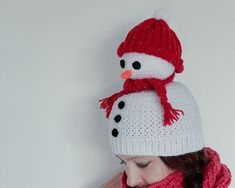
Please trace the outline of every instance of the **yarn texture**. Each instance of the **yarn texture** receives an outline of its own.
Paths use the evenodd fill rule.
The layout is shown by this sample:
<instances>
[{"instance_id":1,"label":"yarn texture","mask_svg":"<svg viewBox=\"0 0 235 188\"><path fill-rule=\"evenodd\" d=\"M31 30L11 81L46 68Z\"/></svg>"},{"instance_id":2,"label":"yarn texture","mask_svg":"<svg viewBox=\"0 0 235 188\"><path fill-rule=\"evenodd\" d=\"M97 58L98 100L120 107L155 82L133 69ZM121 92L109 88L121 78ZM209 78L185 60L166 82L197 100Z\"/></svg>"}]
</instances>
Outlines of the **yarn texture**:
<instances>
[{"instance_id":1,"label":"yarn texture","mask_svg":"<svg viewBox=\"0 0 235 188\"><path fill-rule=\"evenodd\" d=\"M167 83L171 83L174 78L175 74L172 74L171 76L164 80L162 80L154 78L134 79L135 80L129 79L127 79L124 84L123 89L123 90L119 92L114 94L110 97L100 100L101 102L100 108L106 109L106 117L108 118L113 106L114 102L120 97L127 94L147 90L155 90L156 94L160 97L161 106L162 104L164 111L164 120L163 124L164 126L168 125L172 125L173 123L179 119L180 111L183 115L184 114L182 110L173 109L167 98L167 91L165 87Z\"/></svg>"},{"instance_id":2,"label":"yarn texture","mask_svg":"<svg viewBox=\"0 0 235 188\"><path fill-rule=\"evenodd\" d=\"M166 60L174 65L176 69L176 73L180 73L184 70L183 61L181 57L182 50L180 42L175 33L168 25L165 21L161 19L149 18L139 24L129 31L125 40L120 45L117 50L117 55L121 58L124 53L133 52L144 53L149 55L153 55L157 57L161 57L161 58Z\"/></svg>"},{"instance_id":3,"label":"yarn texture","mask_svg":"<svg viewBox=\"0 0 235 188\"><path fill-rule=\"evenodd\" d=\"M116 100L111 111L109 122L109 136L112 150L115 154L134 155L143 155L172 156L197 151L203 148L205 145L204 137L201 126L201 118L198 106L189 89L184 84L174 81L166 85L167 95L169 101L172 105L174 109L181 109L185 114L180 114L179 119L170 126L163 126L163 111L160 98L155 93L155 91L149 90L136 92L126 95L124 95ZM120 103L126 104L120 108Z\"/></svg>"}]
</instances>

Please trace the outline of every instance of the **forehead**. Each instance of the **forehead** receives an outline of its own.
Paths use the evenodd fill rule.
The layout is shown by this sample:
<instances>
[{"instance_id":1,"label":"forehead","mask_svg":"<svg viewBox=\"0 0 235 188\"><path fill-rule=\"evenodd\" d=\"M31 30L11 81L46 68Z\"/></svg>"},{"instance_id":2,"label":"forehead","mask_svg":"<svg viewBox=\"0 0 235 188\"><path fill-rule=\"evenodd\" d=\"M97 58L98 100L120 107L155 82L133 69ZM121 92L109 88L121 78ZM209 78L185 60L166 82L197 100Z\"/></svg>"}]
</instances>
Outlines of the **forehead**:
<instances>
[{"instance_id":1,"label":"forehead","mask_svg":"<svg viewBox=\"0 0 235 188\"><path fill-rule=\"evenodd\" d=\"M122 160L127 160L127 161L135 159L156 159L159 157L155 156L140 156L126 155L117 155L115 156Z\"/></svg>"}]
</instances>

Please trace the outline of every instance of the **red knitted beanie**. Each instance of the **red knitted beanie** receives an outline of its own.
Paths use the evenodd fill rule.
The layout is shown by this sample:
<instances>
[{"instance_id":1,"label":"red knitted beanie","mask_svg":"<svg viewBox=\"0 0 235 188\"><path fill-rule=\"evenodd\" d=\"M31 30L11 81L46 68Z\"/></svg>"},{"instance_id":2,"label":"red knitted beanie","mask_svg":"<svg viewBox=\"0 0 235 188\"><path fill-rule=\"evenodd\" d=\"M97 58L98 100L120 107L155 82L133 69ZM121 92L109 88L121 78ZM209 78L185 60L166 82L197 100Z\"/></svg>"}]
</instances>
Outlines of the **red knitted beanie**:
<instances>
[{"instance_id":1,"label":"red knitted beanie","mask_svg":"<svg viewBox=\"0 0 235 188\"><path fill-rule=\"evenodd\" d=\"M139 24L129 31L124 41L120 45L117 50L117 54L120 58L124 53L133 52L142 53L159 57L173 64L175 68L175 72L178 73L182 72L184 68L183 64L183 60L181 59L181 55L182 51L180 42L175 33L168 25L163 19L149 18Z\"/></svg>"}]
</instances>

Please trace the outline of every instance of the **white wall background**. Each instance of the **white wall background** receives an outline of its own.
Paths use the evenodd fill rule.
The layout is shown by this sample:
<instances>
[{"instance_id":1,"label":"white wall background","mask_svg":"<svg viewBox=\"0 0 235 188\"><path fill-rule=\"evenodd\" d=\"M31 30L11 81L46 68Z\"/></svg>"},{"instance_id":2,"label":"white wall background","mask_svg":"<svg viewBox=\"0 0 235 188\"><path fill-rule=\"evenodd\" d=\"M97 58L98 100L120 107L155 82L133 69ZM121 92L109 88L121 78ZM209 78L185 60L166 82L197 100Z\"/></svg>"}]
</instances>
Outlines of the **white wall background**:
<instances>
[{"instance_id":1,"label":"white wall background","mask_svg":"<svg viewBox=\"0 0 235 188\"><path fill-rule=\"evenodd\" d=\"M107 131L107 123L103 109L99 110L98 100L110 95L121 88L119 61L116 54L116 49L129 30L142 21L153 16L154 11L160 7L166 8L170 12L171 20L170 25L177 34L182 43L185 68L184 73L176 76L176 80L184 83L189 87L200 106L207 145L215 149L220 153L222 161L235 173L235 117L234 113L235 101L235 14L234 10L235 2L231 0L199 0L195 1L181 0L148 0L144 1L124 0L115 1L105 0L95 1L47 0L20 0L0 0L0 188L91 188L98 187L102 183L121 169L118 161L113 154L109 146ZM234 182L231 187L235 187Z\"/></svg>"}]
</instances>

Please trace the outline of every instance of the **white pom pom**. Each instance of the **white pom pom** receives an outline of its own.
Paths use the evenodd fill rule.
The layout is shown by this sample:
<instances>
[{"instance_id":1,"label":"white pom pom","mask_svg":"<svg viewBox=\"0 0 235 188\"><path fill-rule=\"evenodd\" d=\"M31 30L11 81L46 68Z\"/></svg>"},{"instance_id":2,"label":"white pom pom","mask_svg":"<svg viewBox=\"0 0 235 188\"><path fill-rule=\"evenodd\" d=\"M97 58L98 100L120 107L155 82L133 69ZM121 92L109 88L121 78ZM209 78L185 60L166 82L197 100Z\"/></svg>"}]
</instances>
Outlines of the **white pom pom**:
<instances>
[{"instance_id":1,"label":"white pom pom","mask_svg":"<svg viewBox=\"0 0 235 188\"><path fill-rule=\"evenodd\" d=\"M167 10L163 8L161 8L157 9L154 13L154 17L153 15L154 18L159 20L160 19L164 20L166 22L170 21L169 20L169 14Z\"/></svg>"}]
</instances>

